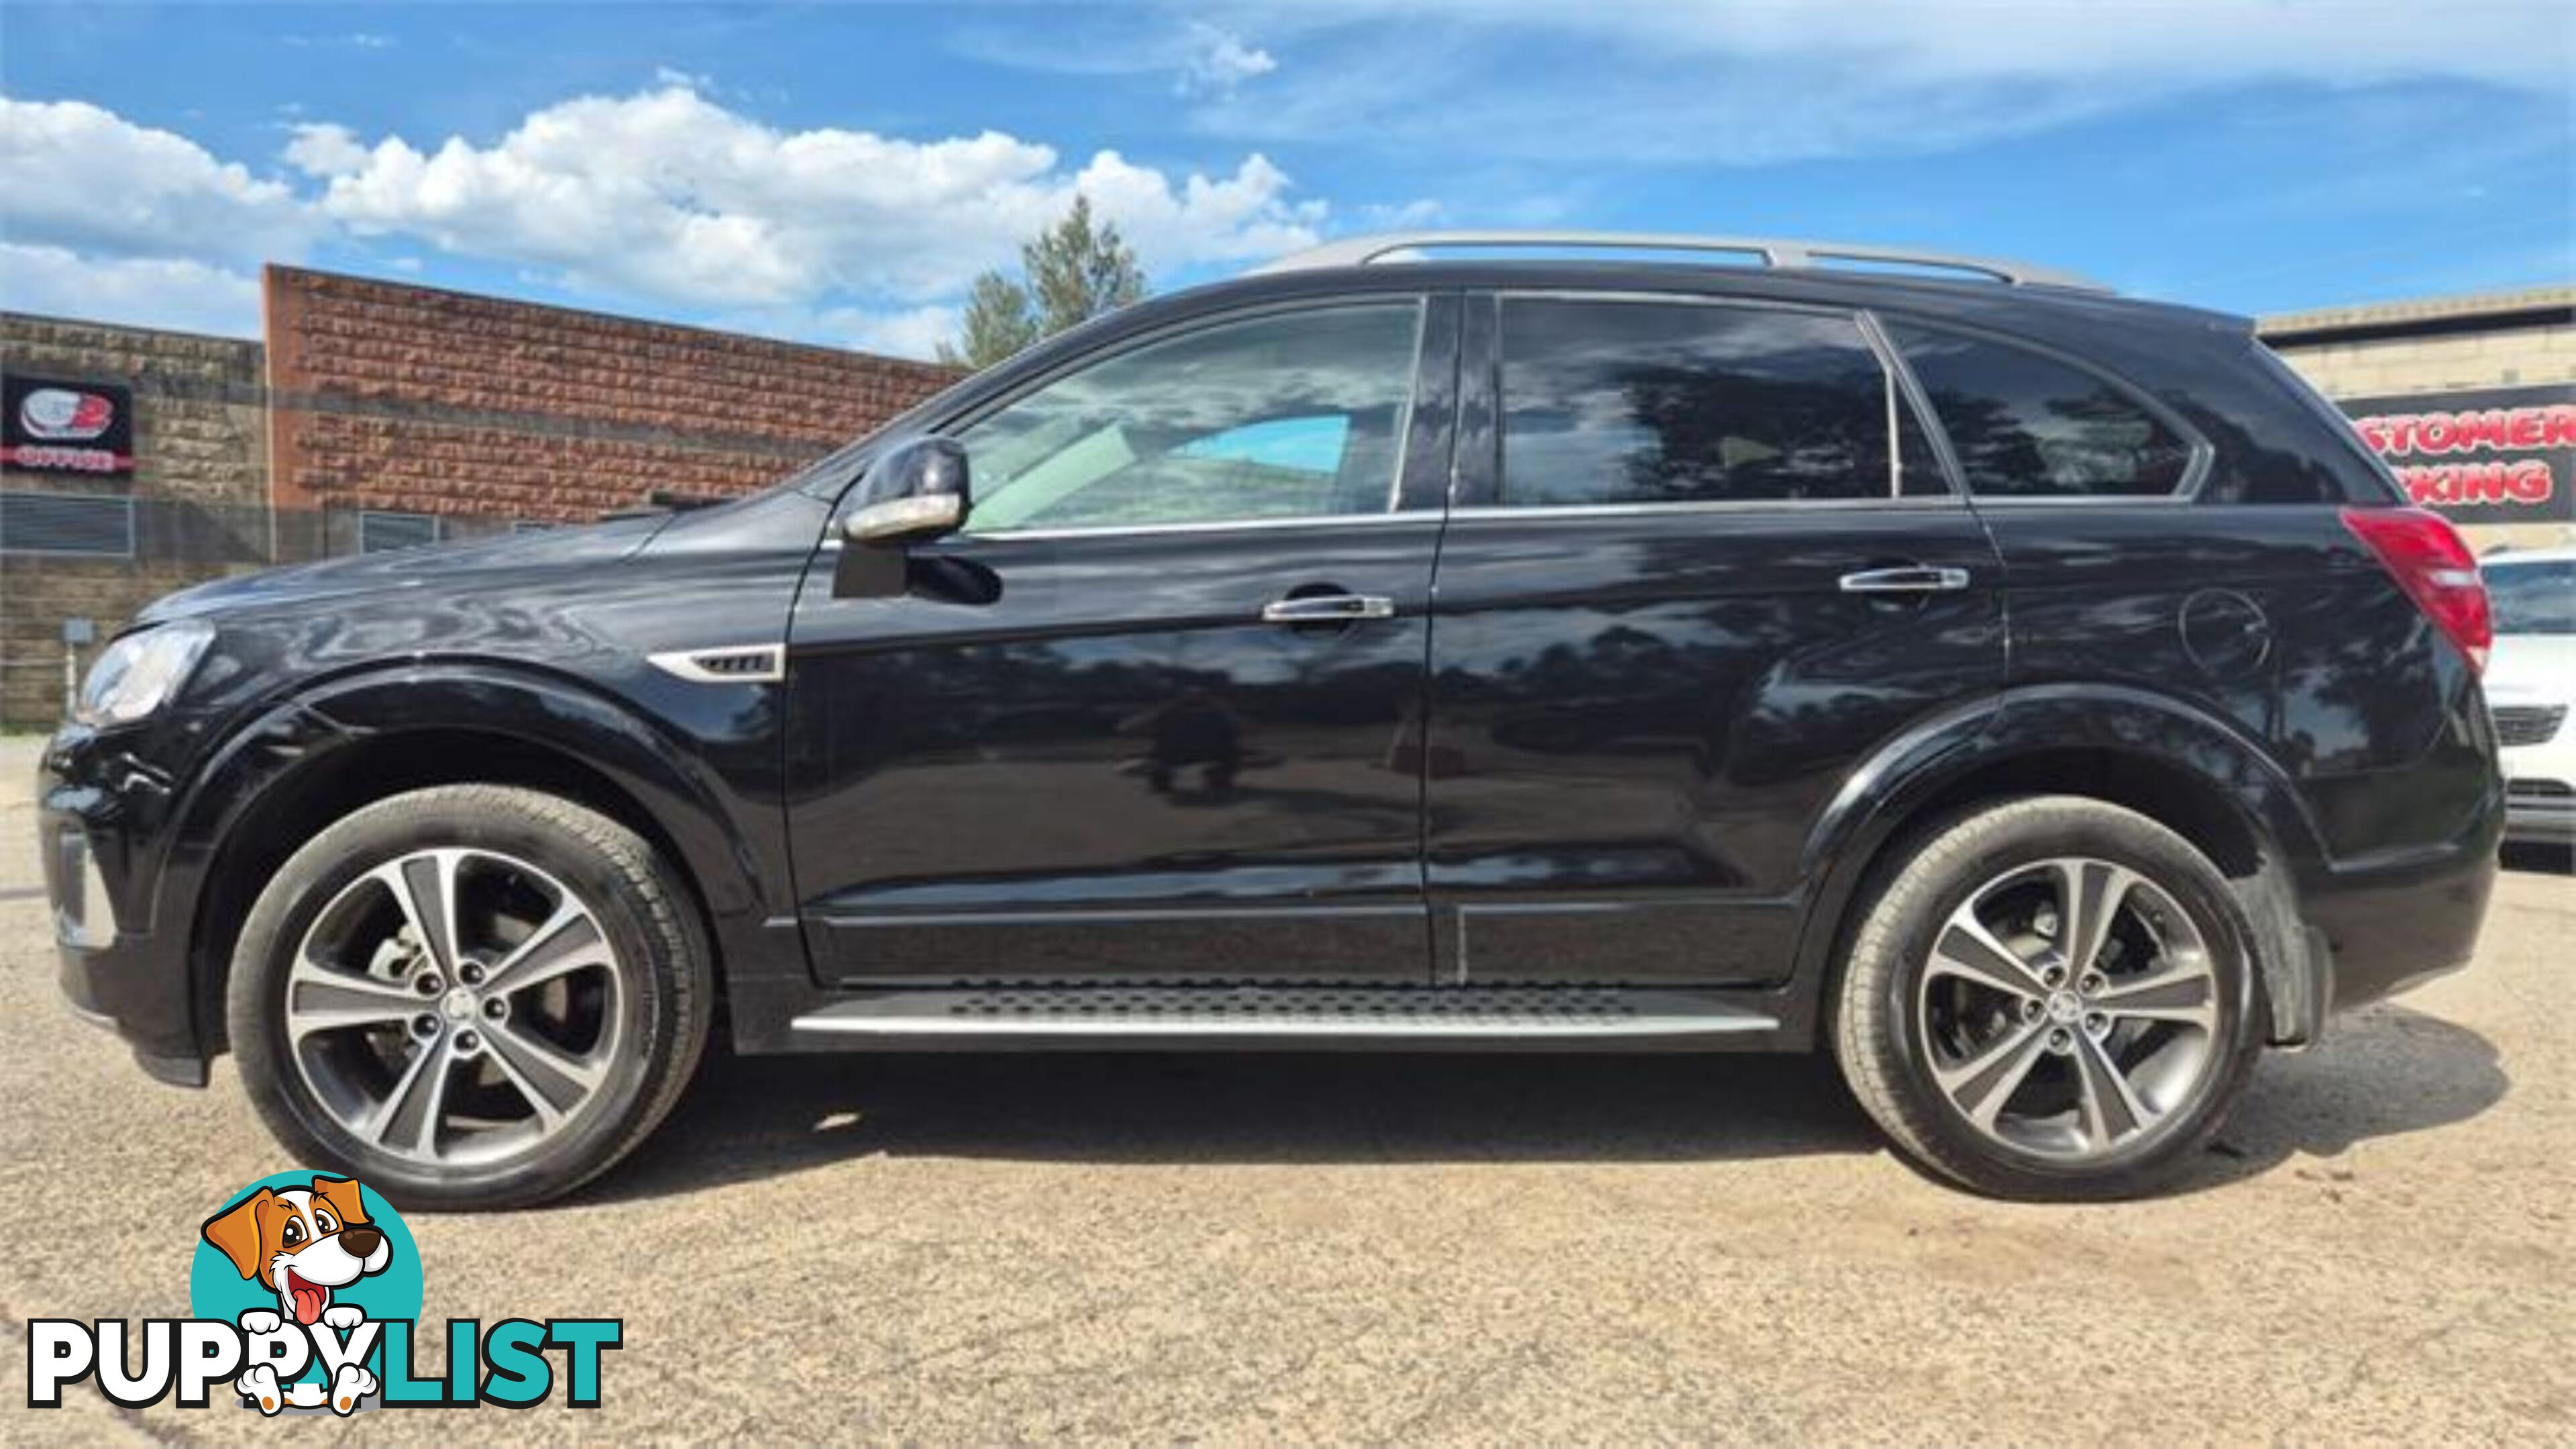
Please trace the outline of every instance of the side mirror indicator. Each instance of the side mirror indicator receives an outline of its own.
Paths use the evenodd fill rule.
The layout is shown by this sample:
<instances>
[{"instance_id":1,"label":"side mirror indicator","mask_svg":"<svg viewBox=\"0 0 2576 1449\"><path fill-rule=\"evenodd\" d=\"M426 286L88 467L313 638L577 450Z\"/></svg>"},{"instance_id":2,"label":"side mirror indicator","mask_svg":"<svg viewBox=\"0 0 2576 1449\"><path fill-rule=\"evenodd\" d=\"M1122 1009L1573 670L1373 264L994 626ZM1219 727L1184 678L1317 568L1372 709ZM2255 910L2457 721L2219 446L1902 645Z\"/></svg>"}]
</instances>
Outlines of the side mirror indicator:
<instances>
[{"instance_id":1,"label":"side mirror indicator","mask_svg":"<svg viewBox=\"0 0 2576 1449\"><path fill-rule=\"evenodd\" d=\"M859 480L841 526L845 538L854 543L888 545L937 537L962 528L972 508L968 458L965 448L953 439L932 435L907 440L873 461Z\"/></svg>"},{"instance_id":2,"label":"side mirror indicator","mask_svg":"<svg viewBox=\"0 0 2576 1449\"><path fill-rule=\"evenodd\" d=\"M966 516L966 500L961 495L952 493L893 498L863 506L845 517L843 528L847 540L860 543L879 543L938 536L961 528Z\"/></svg>"}]
</instances>

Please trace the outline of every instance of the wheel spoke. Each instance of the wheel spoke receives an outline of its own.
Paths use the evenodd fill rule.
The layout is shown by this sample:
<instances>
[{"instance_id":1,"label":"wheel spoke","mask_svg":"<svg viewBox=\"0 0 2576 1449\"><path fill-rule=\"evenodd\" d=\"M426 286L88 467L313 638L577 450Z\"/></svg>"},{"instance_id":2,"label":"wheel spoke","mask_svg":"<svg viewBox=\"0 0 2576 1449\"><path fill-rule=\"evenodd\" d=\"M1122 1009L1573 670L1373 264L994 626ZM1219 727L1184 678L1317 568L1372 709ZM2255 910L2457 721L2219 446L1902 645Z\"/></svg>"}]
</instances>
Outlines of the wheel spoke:
<instances>
[{"instance_id":1,"label":"wheel spoke","mask_svg":"<svg viewBox=\"0 0 2576 1449\"><path fill-rule=\"evenodd\" d=\"M614 964L614 957L595 919L587 910L567 897L552 916L492 969L482 989L487 993L516 993L577 970Z\"/></svg>"},{"instance_id":2,"label":"wheel spoke","mask_svg":"<svg viewBox=\"0 0 2576 1449\"><path fill-rule=\"evenodd\" d=\"M458 961L456 879L464 851L434 850L407 856L370 872L390 890L431 964L451 977Z\"/></svg>"},{"instance_id":3,"label":"wheel spoke","mask_svg":"<svg viewBox=\"0 0 2576 1449\"><path fill-rule=\"evenodd\" d=\"M2116 1018L2187 1023L2214 1030L2216 1021L2215 980L2205 961L2196 961L2141 977L2113 979L2110 985L2092 999L2092 1005Z\"/></svg>"},{"instance_id":4,"label":"wheel spoke","mask_svg":"<svg viewBox=\"0 0 2576 1449\"><path fill-rule=\"evenodd\" d=\"M2046 1049L2047 1025L2044 1021L2018 1022L1964 1063L1934 1067L1936 1080L1965 1114L1981 1127L1991 1129L2003 1106L2018 1090Z\"/></svg>"},{"instance_id":5,"label":"wheel spoke","mask_svg":"<svg viewBox=\"0 0 2576 1449\"><path fill-rule=\"evenodd\" d=\"M2081 1109L2088 1145L2096 1151L2111 1147L2149 1125L2158 1114L2138 1098L2105 1044L2087 1033L2077 1031L2075 1056Z\"/></svg>"},{"instance_id":6,"label":"wheel spoke","mask_svg":"<svg viewBox=\"0 0 2576 1449\"><path fill-rule=\"evenodd\" d=\"M2030 964L1991 931L1976 915L1974 898L1953 914L1936 944L1930 965L1932 973L1959 977L2018 998L2043 998L2047 990Z\"/></svg>"},{"instance_id":7,"label":"wheel spoke","mask_svg":"<svg viewBox=\"0 0 2576 1449\"><path fill-rule=\"evenodd\" d=\"M599 1062L574 1056L513 1022L496 1026L485 1034L494 1059L548 1124L571 1111L598 1084L604 1066Z\"/></svg>"},{"instance_id":8,"label":"wheel spoke","mask_svg":"<svg viewBox=\"0 0 2576 1449\"><path fill-rule=\"evenodd\" d=\"M2094 968L2125 898L2138 876L2122 867L2095 860L2059 860L2051 863L2051 873L2057 882L2061 919L2057 937L2069 973L2080 973Z\"/></svg>"},{"instance_id":9,"label":"wheel spoke","mask_svg":"<svg viewBox=\"0 0 2576 1449\"><path fill-rule=\"evenodd\" d=\"M399 1153L436 1157L437 1128L443 1114L445 1093L454 1062L441 1042L420 1043L397 1083L362 1130L369 1140Z\"/></svg>"},{"instance_id":10,"label":"wheel spoke","mask_svg":"<svg viewBox=\"0 0 2576 1449\"><path fill-rule=\"evenodd\" d=\"M299 1038L317 1032L409 1020L426 1005L416 995L405 989L352 973L328 971L301 962L289 977L286 1014L290 1035Z\"/></svg>"}]
</instances>

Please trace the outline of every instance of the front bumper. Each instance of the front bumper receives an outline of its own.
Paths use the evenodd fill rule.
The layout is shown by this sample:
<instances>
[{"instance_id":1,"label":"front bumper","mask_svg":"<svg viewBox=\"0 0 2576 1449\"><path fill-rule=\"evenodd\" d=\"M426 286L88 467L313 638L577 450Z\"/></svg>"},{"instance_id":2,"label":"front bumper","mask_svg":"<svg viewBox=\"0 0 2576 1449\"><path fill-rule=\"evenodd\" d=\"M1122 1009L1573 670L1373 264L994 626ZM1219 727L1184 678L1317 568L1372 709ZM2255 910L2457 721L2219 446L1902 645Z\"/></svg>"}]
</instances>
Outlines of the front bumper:
<instances>
[{"instance_id":1,"label":"front bumper","mask_svg":"<svg viewBox=\"0 0 2576 1449\"><path fill-rule=\"evenodd\" d=\"M55 737L41 757L36 784L38 849L59 958L58 987L74 1012L124 1038L145 1072L178 1085L205 1086L208 1075L207 1057L195 1019L183 921L178 930L153 930L157 876L149 862L168 804L168 792L157 777L100 748L96 735L75 728Z\"/></svg>"}]
</instances>

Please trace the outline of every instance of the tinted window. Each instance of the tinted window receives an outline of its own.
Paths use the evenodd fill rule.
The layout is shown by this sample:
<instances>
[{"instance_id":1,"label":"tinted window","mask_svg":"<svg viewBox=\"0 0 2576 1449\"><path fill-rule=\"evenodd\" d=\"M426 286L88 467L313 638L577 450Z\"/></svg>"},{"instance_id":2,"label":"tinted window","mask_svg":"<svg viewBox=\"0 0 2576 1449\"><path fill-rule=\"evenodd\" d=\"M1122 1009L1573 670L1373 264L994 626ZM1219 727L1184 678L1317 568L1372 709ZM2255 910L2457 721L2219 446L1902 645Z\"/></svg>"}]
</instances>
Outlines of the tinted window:
<instances>
[{"instance_id":1,"label":"tinted window","mask_svg":"<svg viewBox=\"0 0 2576 1449\"><path fill-rule=\"evenodd\" d=\"M2487 561L2481 569L2492 603L2495 632L2500 635L2534 634L2576 635L2576 562L2533 561L2513 564Z\"/></svg>"},{"instance_id":2,"label":"tinted window","mask_svg":"<svg viewBox=\"0 0 2576 1449\"><path fill-rule=\"evenodd\" d=\"M2180 487L2190 460L2191 447L2128 393L2094 373L2010 345L1899 325L1888 329L1922 384L1953 446L1973 495L2034 497L2169 495Z\"/></svg>"},{"instance_id":3,"label":"tinted window","mask_svg":"<svg viewBox=\"0 0 2576 1449\"><path fill-rule=\"evenodd\" d=\"M1500 502L1514 506L1679 502L1884 498L1901 489L1887 445L1896 398L1876 356L1852 318L1737 307L1595 300L1506 299L1502 319L1503 434Z\"/></svg>"},{"instance_id":4,"label":"tinted window","mask_svg":"<svg viewBox=\"0 0 2576 1449\"><path fill-rule=\"evenodd\" d=\"M1128 351L1047 384L959 434L969 452L976 499L969 526L977 534L1026 529L1239 521L1386 511L1390 508L1414 365L1419 307L1409 301L1288 313L1223 324Z\"/></svg>"}]
</instances>

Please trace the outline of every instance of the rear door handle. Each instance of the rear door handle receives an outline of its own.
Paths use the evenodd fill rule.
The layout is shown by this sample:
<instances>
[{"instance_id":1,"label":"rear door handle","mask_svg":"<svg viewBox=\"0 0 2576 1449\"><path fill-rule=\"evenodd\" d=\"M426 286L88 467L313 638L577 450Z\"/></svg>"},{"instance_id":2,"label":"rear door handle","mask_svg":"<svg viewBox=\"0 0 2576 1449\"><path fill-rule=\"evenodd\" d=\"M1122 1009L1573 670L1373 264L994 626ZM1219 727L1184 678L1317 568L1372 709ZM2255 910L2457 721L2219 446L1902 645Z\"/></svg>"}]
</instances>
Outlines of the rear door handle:
<instances>
[{"instance_id":1,"label":"rear door handle","mask_svg":"<svg viewBox=\"0 0 2576 1449\"><path fill-rule=\"evenodd\" d=\"M1858 571L1840 576L1837 584L1842 592L1870 594L1950 592L1967 589L1970 579L1969 571L1959 568L1916 566L1899 566Z\"/></svg>"},{"instance_id":2,"label":"rear door handle","mask_svg":"<svg viewBox=\"0 0 2576 1449\"><path fill-rule=\"evenodd\" d=\"M1391 618L1395 611L1393 601L1385 597L1336 593L1286 597L1268 603L1260 610L1263 622L1290 625L1344 623Z\"/></svg>"}]
</instances>

